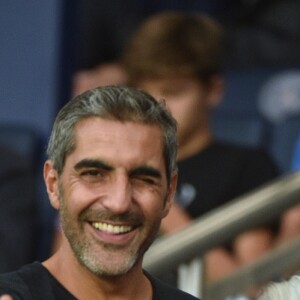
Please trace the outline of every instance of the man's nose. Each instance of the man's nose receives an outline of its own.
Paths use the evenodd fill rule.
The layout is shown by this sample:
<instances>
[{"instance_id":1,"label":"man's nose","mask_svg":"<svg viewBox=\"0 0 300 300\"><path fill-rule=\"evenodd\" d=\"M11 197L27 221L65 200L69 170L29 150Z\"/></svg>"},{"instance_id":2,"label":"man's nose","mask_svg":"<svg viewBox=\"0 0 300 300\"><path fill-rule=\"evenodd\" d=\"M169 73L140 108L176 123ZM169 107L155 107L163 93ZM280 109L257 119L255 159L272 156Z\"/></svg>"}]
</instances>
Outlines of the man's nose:
<instances>
[{"instance_id":1,"label":"man's nose","mask_svg":"<svg viewBox=\"0 0 300 300\"><path fill-rule=\"evenodd\" d=\"M110 184L110 188L103 204L104 206L112 212L116 214L120 214L128 212L132 203L132 187L130 183L130 181L127 176L123 175L118 175L120 176L117 176L112 180Z\"/></svg>"}]
</instances>

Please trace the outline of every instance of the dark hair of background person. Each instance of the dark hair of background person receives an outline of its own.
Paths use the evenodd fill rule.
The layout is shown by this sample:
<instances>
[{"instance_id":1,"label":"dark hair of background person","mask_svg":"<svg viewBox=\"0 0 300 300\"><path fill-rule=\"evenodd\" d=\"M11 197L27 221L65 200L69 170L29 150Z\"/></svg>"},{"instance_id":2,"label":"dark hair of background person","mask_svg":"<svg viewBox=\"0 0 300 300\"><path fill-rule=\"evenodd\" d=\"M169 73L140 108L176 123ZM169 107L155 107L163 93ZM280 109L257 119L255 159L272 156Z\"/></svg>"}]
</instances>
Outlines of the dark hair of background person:
<instances>
[{"instance_id":1,"label":"dark hair of background person","mask_svg":"<svg viewBox=\"0 0 300 300\"><path fill-rule=\"evenodd\" d=\"M196 77L205 82L209 80L212 75L220 73L222 69L224 56L225 38L224 32L221 26L213 19L204 15L193 13L164 12L152 17L140 27L130 40L121 59L121 63L126 71L130 80L133 85L135 80L140 80L144 78L154 78L167 76L171 77L175 76L187 76Z\"/></svg>"}]
</instances>

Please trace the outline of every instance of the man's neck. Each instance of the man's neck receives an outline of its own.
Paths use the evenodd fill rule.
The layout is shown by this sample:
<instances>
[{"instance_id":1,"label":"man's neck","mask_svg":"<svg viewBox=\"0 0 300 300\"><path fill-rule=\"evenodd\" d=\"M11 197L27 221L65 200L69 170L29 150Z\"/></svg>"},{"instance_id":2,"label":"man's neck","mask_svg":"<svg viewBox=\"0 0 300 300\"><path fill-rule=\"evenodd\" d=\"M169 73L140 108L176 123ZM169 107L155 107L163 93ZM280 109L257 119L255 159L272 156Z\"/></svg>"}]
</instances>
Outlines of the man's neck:
<instances>
[{"instance_id":1,"label":"man's neck","mask_svg":"<svg viewBox=\"0 0 300 300\"><path fill-rule=\"evenodd\" d=\"M151 300L153 292L151 283L147 277L143 273L141 266L137 266L125 275L116 277L100 277L94 274L78 262L60 255L60 249L56 254L46 261L43 264L56 279L61 284L72 294L77 298L83 300L95 299L96 300L138 300L140 299Z\"/></svg>"}]
</instances>

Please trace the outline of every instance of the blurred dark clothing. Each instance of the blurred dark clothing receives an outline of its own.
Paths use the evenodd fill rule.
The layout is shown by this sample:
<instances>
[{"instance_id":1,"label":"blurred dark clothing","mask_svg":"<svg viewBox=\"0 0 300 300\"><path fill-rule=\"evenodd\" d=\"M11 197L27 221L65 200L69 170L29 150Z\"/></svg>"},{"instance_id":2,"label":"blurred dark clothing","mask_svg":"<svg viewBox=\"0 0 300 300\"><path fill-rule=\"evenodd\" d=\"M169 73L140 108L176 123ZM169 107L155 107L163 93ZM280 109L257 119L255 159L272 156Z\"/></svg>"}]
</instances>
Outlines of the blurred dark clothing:
<instances>
[{"instance_id":1,"label":"blurred dark clothing","mask_svg":"<svg viewBox=\"0 0 300 300\"><path fill-rule=\"evenodd\" d=\"M194 155L178 162L179 177L175 199L185 210L192 219L196 219L226 204L240 196L259 188L277 178L280 174L274 162L268 153L262 149L258 148L246 147L234 144L216 141L201 151ZM262 226L266 228L270 228L274 236L278 233L279 223L279 218L265 222ZM223 245L228 251L232 251L232 241ZM253 229L257 228L256 225Z\"/></svg>"},{"instance_id":2,"label":"blurred dark clothing","mask_svg":"<svg viewBox=\"0 0 300 300\"><path fill-rule=\"evenodd\" d=\"M245 147L227 143L216 141L195 155L187 158L178 162L179 178L176 200L180 205L184 207L192 218L197 218L210 211L271 181L275 179L279 174L278 170L270 156L264 150L256 148Z\"/></svg>"},{"instance_id":3,"label":"blurred dark clothing","mask_svg":"<svg viewBox=\"0 0 300 300\"><path fill-rule=\"evenodd\" d=\"M17 269L24 264L32 261L36 255L35 251L36 247L36 216L37 212L36 203L33 172L27 162L12 151L0 148L0 273L11 271Z\"/></svg>"}]
</instances>

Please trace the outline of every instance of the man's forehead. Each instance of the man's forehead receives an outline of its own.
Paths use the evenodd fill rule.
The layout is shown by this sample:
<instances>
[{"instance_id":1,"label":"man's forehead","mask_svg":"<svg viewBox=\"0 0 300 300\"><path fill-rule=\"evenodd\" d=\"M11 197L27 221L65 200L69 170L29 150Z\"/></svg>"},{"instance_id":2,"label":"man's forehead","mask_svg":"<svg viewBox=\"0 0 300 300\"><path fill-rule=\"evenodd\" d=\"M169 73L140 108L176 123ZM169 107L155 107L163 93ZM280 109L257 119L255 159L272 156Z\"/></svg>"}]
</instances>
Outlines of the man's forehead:
<instances>
[{"instance_id":1,"label":"man's forehead","mask_svg":"<svg viewBox=\"0 0 300 300\"><path fill-rule=\"evenodd\" d=\"M74 150L78 150L79 147L81 151L88 153L95 157L99 151L100 154L101 149L106 149L107 153L103 152L109 157L111 152L123 156L125 155L124 150L130 158L130 154L143 157L148 155L157 156L163 156L163 137L161 128L155 124L144 124L146 123L128 121L124 122L113 120L109 120L98 118L92 118L84 120L79 123L75 133L75 145Z\"/></svg>"}]
</instances>

